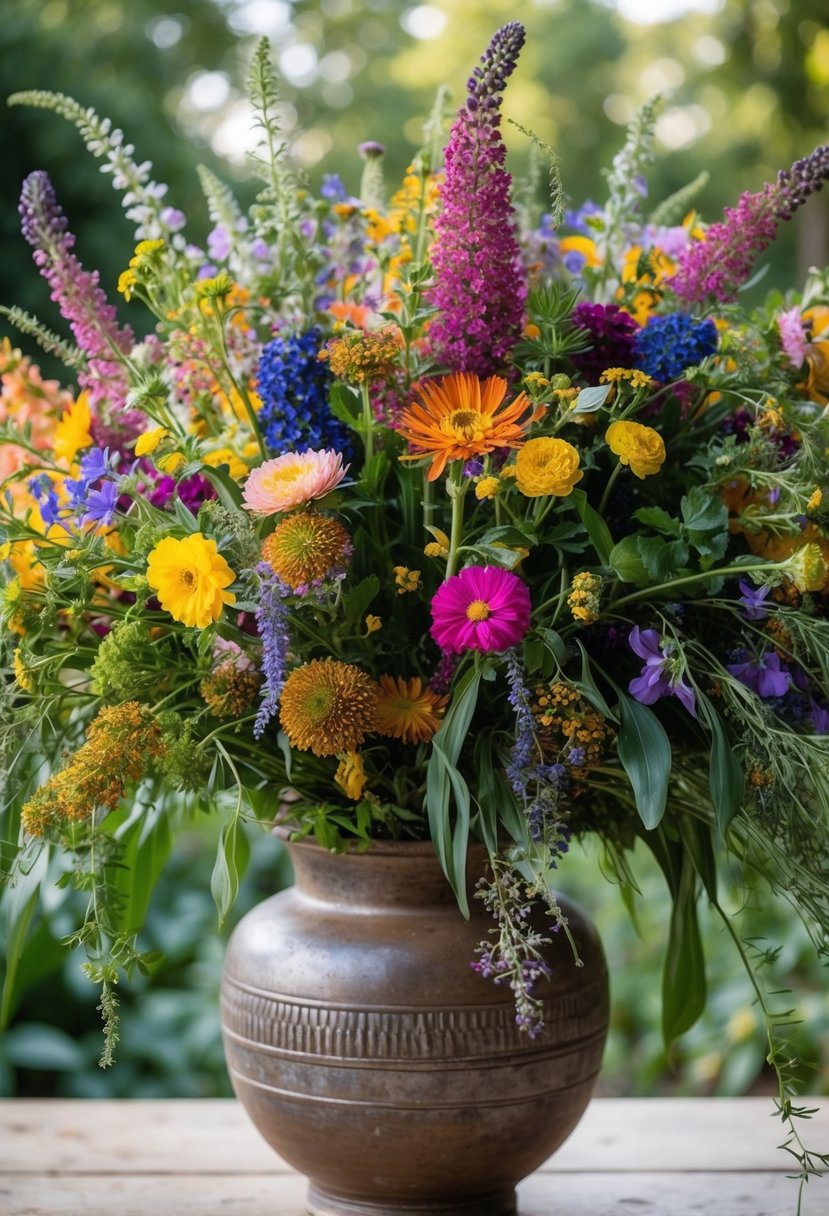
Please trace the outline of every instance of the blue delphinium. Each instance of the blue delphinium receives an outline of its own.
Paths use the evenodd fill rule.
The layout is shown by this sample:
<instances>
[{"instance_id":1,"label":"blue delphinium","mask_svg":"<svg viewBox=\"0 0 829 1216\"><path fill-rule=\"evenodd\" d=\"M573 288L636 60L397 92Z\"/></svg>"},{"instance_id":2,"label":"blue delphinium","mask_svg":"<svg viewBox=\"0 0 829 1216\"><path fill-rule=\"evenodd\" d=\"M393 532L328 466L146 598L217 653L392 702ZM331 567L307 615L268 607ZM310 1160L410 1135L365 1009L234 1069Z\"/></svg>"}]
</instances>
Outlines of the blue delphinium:
<instances>
[{"instance_id":1,"label":"blue delphinium","mask_svg":"<svg viewBox=\"0 0 829 1216\"><path fill-rule=\"evenodd\" d=\"M676 313L666 316L652 317L645 326L636 333L634 341L634 366L645 372L659 382L666 383L681 377L686 368L697 365L706 357L716 352L718 341L716 326L710 318L699 323L686 314Z\"/></svg>"},{"instance_id":2,"label":"blue delphinium","mask_svg":"<svg viewBox=\"0 0 829 1216\"><path fill-rule=\"evenodd\" d=\"M318 359L321 340L320 330L313 328L303 333L276 337L262 349L257 378L257 390L263 406L259 413L259 422L266 445L271 456L277 456L287 452L301 452L331 448L346 455L351 454L351 437L349 429L331 414L328 405L328 396L333 378L326 364Z\"/></svg>"}]
</instances>

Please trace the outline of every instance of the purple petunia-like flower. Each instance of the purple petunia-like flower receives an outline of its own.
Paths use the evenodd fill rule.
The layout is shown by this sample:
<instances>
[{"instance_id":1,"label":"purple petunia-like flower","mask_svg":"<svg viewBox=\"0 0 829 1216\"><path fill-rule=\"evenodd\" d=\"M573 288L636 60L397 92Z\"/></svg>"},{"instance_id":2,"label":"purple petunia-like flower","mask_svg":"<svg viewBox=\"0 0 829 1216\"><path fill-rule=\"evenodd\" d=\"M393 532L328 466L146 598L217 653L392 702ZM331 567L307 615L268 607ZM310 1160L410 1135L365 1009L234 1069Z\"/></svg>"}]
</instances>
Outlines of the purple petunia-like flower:
<instances>
[{"instance_id":1,"label":"purple petunia-like flower","mask_svg":"<svg viewBox=\"0 0 829 1216\"><path fill-rule=\"evenodd\" d=\"M34 249L34 260L51 289L51 296L70 325L78 346L87 357L87 366L78 371L78 381L88 392L92 407L105 399L116 409L124 409L129 385L125 369L113 351L130 352L134 341L132 330L118 327L116 314L99 285L98 271L87 272L71 251L76 239L67 230L67 221L58 203L51 181L44 171L35 171L26 178L23 184L19 208L23 236Z\"/></svg>"},{"instance_id":2,"label":"purple petunia-like flower","mask_svg":"<svg viewBox=\"0 0 829 1216\"><path fill-rule=\"evenodd\" d=\"M633 626L628 639L631 650L645 662L641 675L630 681L628 690L641 704L651 705L665 696L676 696L690 714L696 718L695 691L685 682L671 652L671 643L666 644L656 629L641 630L638 626Z\"/></svg>"},{"instance_id":3,"label":"purple petunia-like flower","mask_svg":"<svg viewBox=\"0 0 829 1216\"><path fill-rule=\"evenodd\" d=\"M755 587L742 578L739 582L739 588L741 592L740 603L743 607L745 615L748 620L757 621L765 619L768 614L768 609L764 603L771 589L769 585Z\"/></svg>"},{"instance_id":4,"label":"purple petunia-like flower","mask_svg":"<svg viewBox=\"0 0 829 1216\"><path fill-rule=\"evenodd\" d=\"M434 360L452 371L470 371L482 377L501 371L521 330L527 285L510 197L511 176L504 168L506 152L500 130L500 98L525 39L524 26L512 21L497 31L468 84L468 95L455 120L445 154L445 178L440 190L440 209L435 224L436 240L431 254L436 278L429 300L436 312L427 337Z\"/></svg>"},{"instance_id":5,"label":"purple petunia-like flower","mask_svg":"<svg viewBox=\"0 0 829 1216\"><path fill-rule=\"evenodd\" d=\"M784 696L793 682L791 674L775 651L770 651L757 658L727 665L727 670L746 686L763 699Z\"/></svg>"}]
</instances>

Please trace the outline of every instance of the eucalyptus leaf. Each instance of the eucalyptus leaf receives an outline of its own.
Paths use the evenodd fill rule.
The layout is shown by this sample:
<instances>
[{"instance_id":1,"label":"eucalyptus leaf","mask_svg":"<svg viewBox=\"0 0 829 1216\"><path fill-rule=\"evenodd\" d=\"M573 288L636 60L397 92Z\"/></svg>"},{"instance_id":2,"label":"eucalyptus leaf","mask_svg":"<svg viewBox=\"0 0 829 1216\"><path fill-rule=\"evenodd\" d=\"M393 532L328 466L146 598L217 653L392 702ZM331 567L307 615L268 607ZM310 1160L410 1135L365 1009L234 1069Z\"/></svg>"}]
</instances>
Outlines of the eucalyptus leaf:
<instances>
[{"instance_id":1,"label":"eucalyptus leaf","mask_svg":"<svg viewBox=\"0 0 829 1216\"><path fill-rule=\"evenodd\" d=\"M581 390L576 399L572 412L576 414L594 413L604 405L610 392L612 385L604 385L587 387Z\"/></svg>"},{"instance_id":2,"label":"eucalyptus leaf","mask_svg":"<svg viewBox=\"0 0 829 1216\"><path fill-rule=\"evenodd\" d=\"M237 815L222 827L210 885L213 898L217 908L219 928L222 927L237 897L241 879L246 871L250 855L250 846L241 821Z\"/></svg>"}]
</instances>

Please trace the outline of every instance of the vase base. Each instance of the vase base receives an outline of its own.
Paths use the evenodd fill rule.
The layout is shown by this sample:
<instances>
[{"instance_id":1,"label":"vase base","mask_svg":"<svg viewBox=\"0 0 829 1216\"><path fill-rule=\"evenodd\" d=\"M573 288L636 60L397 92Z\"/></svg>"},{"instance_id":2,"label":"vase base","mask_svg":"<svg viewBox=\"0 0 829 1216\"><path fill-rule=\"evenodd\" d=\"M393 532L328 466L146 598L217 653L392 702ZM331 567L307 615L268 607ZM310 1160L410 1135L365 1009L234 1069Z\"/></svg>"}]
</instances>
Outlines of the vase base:
<instances>
[{"instance_id":1,"label":"vase base","mask_svg":"<svg viewBox=\"0 0 829 1216\"><path fill-rule=\"evenodd\" d=\"M416 1201L376 1202L337 1195L311 1184L308 1194L306 1208L310 1216L515 1216L517 1209L516 1192L512 1189L487 1193L461 1199L456 1198Z\"/></svg>"}]
</instances>

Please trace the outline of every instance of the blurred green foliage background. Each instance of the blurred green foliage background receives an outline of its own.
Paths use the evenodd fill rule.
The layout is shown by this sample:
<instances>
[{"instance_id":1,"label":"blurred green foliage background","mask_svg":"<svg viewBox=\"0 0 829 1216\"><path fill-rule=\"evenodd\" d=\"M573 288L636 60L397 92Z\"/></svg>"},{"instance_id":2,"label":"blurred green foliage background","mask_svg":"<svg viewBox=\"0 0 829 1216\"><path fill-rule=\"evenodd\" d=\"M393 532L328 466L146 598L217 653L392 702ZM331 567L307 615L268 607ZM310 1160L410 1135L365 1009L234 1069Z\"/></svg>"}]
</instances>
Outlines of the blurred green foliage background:
<instances>
[{"instance_id":1,"label":"blurred green foliage background","mask_svg":"<svg viewBox=\"0 0 829 1216\"><path fill-rule=\"evenodd\" d=\"M3 0L3 92L39 88L65 92L111 118L170 188L168 200L188 213L190 239L203 241L208 226L194 167L204 161L247 199L244 153L251 143L250 114L244 95L245 65L257 36L270 36L282 81L284 137L313 184L335 171L356 191L360 168L355 145L370 137L388 146L387 177L392 185L406 168L439 85L449 84L454 104L461 102L466 77L497 25L520 16L529 37L505 101L505 116L519 119L558 150L567 194L574 203L603 196L602 167L608 165L638 104L658 90L669 95L657 128L659 158L648 179L656 201L707 169L712 176L698 203L707 219L829 137L829 16L826 0L525 0L519 10L512 0L38 0ZM38 932L31 986L0 1046L0 1093L106 1096L207 1096L229 1092L219 1041L217 995L222 948L208 886L216 840L212 825L203 818L181 840L162 878L145 932L146 948L164 950L166 962L123 994L123 1037L116 1066L104 1074L96 1066L100 1043L94 991L56 942L71 926L71 909L57 896ZM574 851L562 873L562 885L587 905L603 932L613 977L614 1021L603 1081L605 1093L738 1092L765 1087L765 1047L752 997L732 948L713 922L707 935L712 993L708 1014L667 1061L661 1044L658 1005L667 903L658 874L642 864L637 930L593 853ZM132 253L132 232L109 185L71 127L46 112L17 108L5 112L0 129L0 304L17 303L62 330L17 227L16 198L25 174L42 167L52 176L85 265L98 268L109 294ZM778 976L793 989L809 1029L800 1028L799 1052L819 1069L805 1081L812 1091L829 1091L829 1003L825 971L811 963L806 937L788 910L761 906L751 912L752 934L782 947ZM796 287L808 266L829 261L829 200L819 195L806 206L778 243L766 283ZM288 880L286 863L275 840L257 838L236 915ZM505 133L515 173L526 164L527 139L507 123ZM26 341L10 335L55 375L55 366Z\"/></svg>"}]
</instances>

